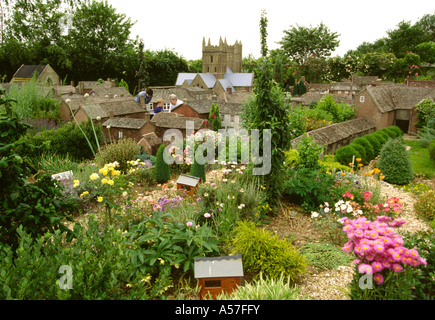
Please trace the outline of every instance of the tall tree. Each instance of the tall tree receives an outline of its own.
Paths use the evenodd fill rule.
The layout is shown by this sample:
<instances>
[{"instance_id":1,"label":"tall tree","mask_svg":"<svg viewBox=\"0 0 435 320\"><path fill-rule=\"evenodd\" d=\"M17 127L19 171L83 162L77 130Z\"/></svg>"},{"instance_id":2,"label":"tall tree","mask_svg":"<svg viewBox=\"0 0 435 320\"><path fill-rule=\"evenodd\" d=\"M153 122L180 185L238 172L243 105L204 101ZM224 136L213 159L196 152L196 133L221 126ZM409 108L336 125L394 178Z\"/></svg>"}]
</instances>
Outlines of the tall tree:
<instances>
[{"instance_id":1,"label":"tall tree","mask_svg":"<svg viewBox=\"0 0 435 320\"><path fill-rule=\"evenodd\" d=\"M83 5L74 12L74 16L72 22L72 28L68 35L68 51L74 67L71 73L74 80L96 80L100 78L117 77L121 78L126 69L126 61L133 59L137 62L137 53L133 49L135 42L129 39L131 27L135 24L124 14L119 14L107 1L101 2L93 1ZM134 71L131 76L134 77Z\"/></svg>"},{"instance_id":2,"label":"tall tree","mask_svg":"<svg viewBox=\"0 0 435 320\"><path fill-rule=\"evenodd\" d=\"M167 49L162 50L154 51L147 50L145 53L146 65L146 70L150 77L148 85L155 86L173 86L175 83L179 72L188 72L189 68L187 62L184 58L180 56L176 53Z\"/></svg>"},{"instance_id":3,"label":"tall tree","mask_svg":"<svg viewBox=\"0 0 435 320\"><path fill-rule=\"evenodd\" d=\"M278 208L280 201L280 196L282 189L282 177L284 158L284 151L290 147L291 136L290 135L290 126L287 120L289 116L289 109L285 102L285 100L282 90L279 86L273 79L273 68L270 59L266 58L268 51L266 42L267 34L267 20L265 11L263 10L260 22L261 44L261 52L263 57L259 59L258 66L256 73L256 79L253 90L255 96L251 96L245 105L241 116L243 127L248 130L259 130L259 152L263 157L263 171L265 168L265 164L269 162L270 168L262 173L266 190L267 201L274 209ZM262 147L267 147L268 143L270 147L270 152Z\"/></svg>"},{"instance_id":4,"label":"tall tree","mask_svg":"<svg viewBox=\"0 0 435 320\"><path fill-rule=\"evenodd\" d=\"M300 64L304 64L308 59L310 57L315 56L316 58L329 56L339 45L338 34L330 31L328 27L323 24L323 21L318 27L306 27L297 25L296 27L292 27L288 30L284 30L285 35L280 42L281 47L288 57Z\"/></svg>"}]
</instances>

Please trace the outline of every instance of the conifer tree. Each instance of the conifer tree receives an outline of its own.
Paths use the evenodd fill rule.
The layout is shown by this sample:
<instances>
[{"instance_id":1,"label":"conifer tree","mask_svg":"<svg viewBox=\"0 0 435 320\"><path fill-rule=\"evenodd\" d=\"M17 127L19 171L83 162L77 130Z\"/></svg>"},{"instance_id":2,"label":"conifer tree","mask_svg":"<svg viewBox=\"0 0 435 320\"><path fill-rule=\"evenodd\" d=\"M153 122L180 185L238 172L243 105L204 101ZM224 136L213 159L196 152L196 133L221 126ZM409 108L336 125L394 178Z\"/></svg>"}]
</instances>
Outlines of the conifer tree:
<instances>
[{"instance_id":1,"label":"conifer tree","mask_svg":"<svg viewBox=\"0 0 435 320\"><path fill-rule=\"evenodd\" d=\"M170 169L169 164L167 164L164 160L164 156L165 146L163 143L159 148L156 156L155 169L155 177L157 182L160 183L164 183L170 180Z\"/></svg>"}]
</instances>

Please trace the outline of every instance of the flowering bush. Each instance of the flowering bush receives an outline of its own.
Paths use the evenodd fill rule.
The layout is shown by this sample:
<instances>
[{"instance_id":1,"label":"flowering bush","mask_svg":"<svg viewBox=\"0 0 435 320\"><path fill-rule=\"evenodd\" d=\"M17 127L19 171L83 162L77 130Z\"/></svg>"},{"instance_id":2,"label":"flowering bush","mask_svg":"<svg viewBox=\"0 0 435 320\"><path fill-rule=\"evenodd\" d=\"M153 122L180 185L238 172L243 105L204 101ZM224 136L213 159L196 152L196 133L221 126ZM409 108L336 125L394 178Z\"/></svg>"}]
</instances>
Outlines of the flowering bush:
<instances>
[{"instance_id":1,"label":"flowering bush","mask_svg":"<svg viewBox=\"0 0 435 320\"><path fill-rule=\"evenodd\" d=\"M343 230L346 234L349 240L343 247L344 252L354 252L357 256L356 263L358 272L372 275L375 282L380 285L408 266L416 267L422 265L427 265L426 260L421 257L417 250L404 247L404 241L400 235L396 233L394 229L399 227L406 222L402 219L395 219L393 222L391 217L383 216L378 216L376 220L372 222L363 217L352 220L346 217L342 218Z\"/></svg>"},{"instance_id":2,"label":"flowering bush","mask_svg":"<svg viewBox=\"0 0 435 320\"><path fill-rule=\"evenodd\" d=\"M129 186L121 173L121 171L117 169L120 163L116 162L106 164L104 167L99 169L98 173L94 172L89 177L89 181L85 182L82 187L79 180L74 180L74 187L82 189L84 191L80 194L80 198L87 200L96 199L97 202L104 205L109 219L109 223L112 223L112 209L121 207L118 201L115 201L119 198L124 198L128 196L128 191Z\"/></svg>"}]
</instances>

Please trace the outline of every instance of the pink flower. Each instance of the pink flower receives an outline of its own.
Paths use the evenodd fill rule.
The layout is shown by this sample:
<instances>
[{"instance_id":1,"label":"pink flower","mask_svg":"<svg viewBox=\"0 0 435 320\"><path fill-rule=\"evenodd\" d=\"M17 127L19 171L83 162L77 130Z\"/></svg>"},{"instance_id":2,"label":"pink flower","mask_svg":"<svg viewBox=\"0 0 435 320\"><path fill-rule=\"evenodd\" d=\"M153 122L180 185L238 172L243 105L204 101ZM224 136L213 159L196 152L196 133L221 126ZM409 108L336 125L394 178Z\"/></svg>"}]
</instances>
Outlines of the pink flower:
<instances>
[{"instance_id":1,"label":"pink flower","mask_svg":"<svg viewBox=\"0 0 435 320\"><path fill-rule=\"evenodd\" d=\"M392 266L392 270L395 272L399 272L398 273L402 271L403 269L403 267L399 264L393 264Z\"/></svg>"},{"instance_id":2,"label":"pink flower","mask_svg":"<svg viewBox=\"0 0 435 320\"><path fill-rule=\"evenodd\" d=\"M186 223L187 228L188 227L190 227L194 224L193 223L189 221L189 222Z\"/></svg>"},{"instance_id":3,"label":"pink flower","mask_svg":"<svg viewBox=\"0 0 435 320\"><path fill-rule=\"evenodd\" d=\"M372 274L373 272L372 267L370 265L362 263L362 265L361 263L358 267L359 274L360 273Z\"/></svg>"},{"instance_id":4,"label":"pink flower","mask_svg":"<svg viewBox=\"0 0 435 320\"><path fill-rule=\"evenodd\" d=\"M374 279L378 285L382 284L384 282L384 278L382 274L378 273L374 275Z\"/></svg>"},{"instance_id":5,"label":"pink flower","mask_svg":"<svg viewBox=\"0 0 435 320\"><path fill-rule=\"evenodd\" d=\"M373 193L370 191L365 191L363 195L364 201L368 202L371 201Z\"/></svg>"},{"instance_id":6,"label":"pink flower","mask_svg":"<svg viewBox=\"0 0 435 320\"><path fill-rule=\"evenodd\" d=\"M208 213L205 213L204 216L205 218L209 218L212 216Z\"/></svg>"}]
</instances>

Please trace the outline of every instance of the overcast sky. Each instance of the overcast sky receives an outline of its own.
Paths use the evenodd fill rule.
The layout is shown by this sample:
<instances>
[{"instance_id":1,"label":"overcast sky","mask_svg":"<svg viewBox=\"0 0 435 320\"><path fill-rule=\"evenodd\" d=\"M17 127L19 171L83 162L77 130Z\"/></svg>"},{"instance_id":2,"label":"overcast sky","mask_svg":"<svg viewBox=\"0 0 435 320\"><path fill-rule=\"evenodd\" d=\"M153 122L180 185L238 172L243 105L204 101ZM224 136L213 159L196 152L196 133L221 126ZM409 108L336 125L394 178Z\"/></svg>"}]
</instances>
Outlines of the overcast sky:
<instances>
[{"instance_id":1,"label":"overcast sky","mask_svg":"<svg viewBox=\"0 0 435 320\"><path fill-rule=\"evenodd\" d=\"M144 40L145 48L154 51L166 49L174 51L188 60L202 59L202 38L210 39L212 45L218 45L221 36L230 46L237 40L243 43L243 58L251 54L257 59L260 55L260 42L259 23L262 9L265 9L268 22L268 49L275 49L279 47L278 43L282 38L285 31L296 25L316 27L322 22L332 31L339 34L340 45L333 55L343 56L348 50L354 49L364 41L371 42L387 36L387 31L396 28L398 23L402 21L416 22L425 14L435 14L435 2L431 0L416 0L412 1L394 0L368 0L362 1L336 0L332 1L318 0L249 0L219 0L215 1L203 0L107 0L119 13L123 13L137 23L131 29L133 39L137 35Z\"/></svg>"}]
</instances>

